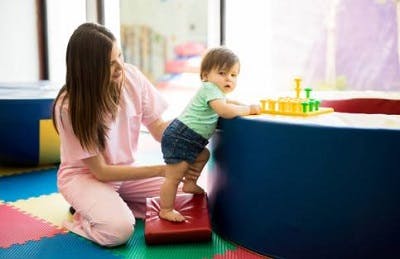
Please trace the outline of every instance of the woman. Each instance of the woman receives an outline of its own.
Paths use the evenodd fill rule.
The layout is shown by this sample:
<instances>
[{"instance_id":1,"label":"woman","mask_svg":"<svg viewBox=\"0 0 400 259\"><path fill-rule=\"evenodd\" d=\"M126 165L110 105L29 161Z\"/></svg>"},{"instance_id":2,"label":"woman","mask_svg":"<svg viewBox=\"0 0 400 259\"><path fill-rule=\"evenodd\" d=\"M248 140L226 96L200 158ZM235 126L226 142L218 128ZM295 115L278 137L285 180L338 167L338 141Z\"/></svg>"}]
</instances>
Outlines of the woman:
<instances>
[{"instance_id":1,"label":"woman","mask_svg":"<svg viewBox=\"0 0 400 259\"><path fill-rule=\"evenodd\" d=\"M79 26L73 33L67 46L66 61L67 68L65 85L61 89L54 103L53 110L53 122L59 134L61 143L61 162L57 177L59 191L75 210L73 221L64 223L67 229L104 246L115 246L125 243L133 233L136 217L144 217L146 198L158 195L165 171L165 165L139 166L134 165L141 123L146 127L154 138L159 141L168 123L163 120L161 116L167 105L160 95L138 69L131 65L123 63L121 52L112 33L103 26L91 23L86 23ZM194 173L190 176L195 179L199 176Z\"/></svg>"}]
</instances>

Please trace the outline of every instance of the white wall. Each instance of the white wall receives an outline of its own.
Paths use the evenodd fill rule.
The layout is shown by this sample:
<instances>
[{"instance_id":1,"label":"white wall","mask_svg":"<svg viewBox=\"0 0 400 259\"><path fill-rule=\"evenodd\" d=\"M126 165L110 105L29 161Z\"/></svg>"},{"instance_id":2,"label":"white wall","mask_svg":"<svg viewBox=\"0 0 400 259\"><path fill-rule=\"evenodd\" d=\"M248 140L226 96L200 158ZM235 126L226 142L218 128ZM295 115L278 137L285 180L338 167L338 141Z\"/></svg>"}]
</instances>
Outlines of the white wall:
<instances>
[{"instance_id":1,"label":"white wall","mask_svg":"<svg viewBox=\"0 0 400 259\"><path fill-rule=\"evenodd\" d=\"M208 0L207 21L207 45L208 47L212 47L219 46L221 41L220 34L221 34L220 25L220 6L219 1L212 0Z\"/></svg>"},{"instance_id":2,"label":"white wall","mask_svg":"<svg viewBox=\"0 0 400 259\"><path fill-rule=\"evenodd\" d=\"M119 1L115 0L104 0L104 11L105 19L104 24L114 35L119 43L120 43L120 6Z\"/></svg>"},{"instance_id":3,"label":"white wall","mask_svg":"<svg viewBox=\"0 0 400 259\"><path fill-rule=\"evenodd\" d=\"M0 82L26 82L38 80L39 76L38 47L36 9L35 0L0 0L0 33L1 37L0 44Z\"/></svg>"},{"instance_id":4,"label":"white wall","mask_svg":"<svg viewBox=\"0 0 400 259\"><path fill-rule=\"evenodd\" d=\"M56 1L50 0L47 1L48 15L48 30L49 52L49 68L50 80L52 81L64 83L66 70L65 61L66 50L69 38L75 29L81 24L87 21L96 22L97 16L96 2L93 0L74 0ZM104 0L105 26L112 31L119 42L120 39L119 3L120 2L115 0Z\"/></svg>"},{"instance_id":5,"label":"white wall","mask_svg":"<svg viewBox=\"0 0 400 259\"><path fill-rule=\"evenodd\" d=\"M76 28L78 26L86 21L86 2L82 0L75 0L61 1L59 0L55 1L51 0L47 2L47 12L48 16L47 20L48 26L49 72L49 76L51 81L63 83L65 82L66 67L65 62L66 48L71 35Z\"/></svg>"},{"instance_id":6,"label":"white wall","mask_svg":"<svg viewBox=\"0 0 400 259\"><path fill-rule=\"evenodd\" d=\"M267 92L273 90L271 82L271 57L270 43L271 27L269 16L270 7L270 1L250 0L245 1L226 1L226 16L225 25L226 23L225 45L232 50L238 55L241 62L241 70L238 79L238 86L232 96L248 99L250 102L255 97L266 96Z\"/></svg>"}]
</instances>

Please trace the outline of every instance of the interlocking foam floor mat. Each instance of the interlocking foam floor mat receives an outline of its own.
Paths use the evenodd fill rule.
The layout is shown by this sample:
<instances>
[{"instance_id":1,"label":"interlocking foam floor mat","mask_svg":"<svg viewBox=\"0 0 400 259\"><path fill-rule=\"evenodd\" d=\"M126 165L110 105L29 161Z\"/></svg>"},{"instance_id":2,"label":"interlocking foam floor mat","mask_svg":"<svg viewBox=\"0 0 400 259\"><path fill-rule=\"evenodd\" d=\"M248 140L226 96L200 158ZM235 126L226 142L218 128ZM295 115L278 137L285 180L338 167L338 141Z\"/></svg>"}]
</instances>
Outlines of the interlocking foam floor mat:
<instances>
[{"instance_id":1,"label":"interlocking foam floor mat","mask_svg":"<svg viewBox=\"0 0 400 259\"><path fill-rule=\"evenodd\" d=\"M55 167L48 169L40 170L23 173L18 172L17 174L13 175L4 176L0 178L0 200L6 201L6 202L19 200L20 199L27 199L31 197L36 197L44 194L48 194L52 193L57 192L56 179L56 173L57 169Z\"/></svg>"},{"instance_id":2,"label":"interlocking foam floor mat","mask_svg":"<svg viewBox=\"0 0 400 259\"><path fill-rule=\"evenodd\" d=\"M28 258L32 259L61 258L150 258L177 258L194 259L213 258L224 259L247 258L251 259L264 258L230 242L213 233L211 242L149 246L145 245L144 232L144 224L143 220L137 220L134 233L127 244L114 248L108 248L102 247L62 228L62 221L69 220L71 216L68 211L69 205L57 191L56 182L57 167L42 167L27 169L16 168L14 172L9 168L5 169L6 173L1 175L2 169L0 169L0 258Z\"/></svg>"}]
</instances>

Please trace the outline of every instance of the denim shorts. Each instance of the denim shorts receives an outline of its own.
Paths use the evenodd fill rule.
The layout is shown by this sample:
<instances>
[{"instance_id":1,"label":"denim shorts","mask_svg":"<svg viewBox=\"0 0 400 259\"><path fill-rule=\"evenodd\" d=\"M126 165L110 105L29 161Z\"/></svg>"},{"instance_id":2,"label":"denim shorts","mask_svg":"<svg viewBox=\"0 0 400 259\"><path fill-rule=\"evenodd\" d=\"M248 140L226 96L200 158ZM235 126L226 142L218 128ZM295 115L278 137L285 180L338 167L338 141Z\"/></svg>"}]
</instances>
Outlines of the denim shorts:
<instances>
[{"instance_id":1,"label":"denim shorts","mask_svg":"<svg viewBox=\"0 0 400 259\"><path fill-rule=\"evenodd\" d=\"M205 147L208 143L208 140L188 127L183 123L177 119L175 119L169 125L164 132L162 137L161 144L163 156L165 163L170 164L174 164L182 161L186 161L191 164L194 162L199 154Z\"/></svg>"}]
</instances>

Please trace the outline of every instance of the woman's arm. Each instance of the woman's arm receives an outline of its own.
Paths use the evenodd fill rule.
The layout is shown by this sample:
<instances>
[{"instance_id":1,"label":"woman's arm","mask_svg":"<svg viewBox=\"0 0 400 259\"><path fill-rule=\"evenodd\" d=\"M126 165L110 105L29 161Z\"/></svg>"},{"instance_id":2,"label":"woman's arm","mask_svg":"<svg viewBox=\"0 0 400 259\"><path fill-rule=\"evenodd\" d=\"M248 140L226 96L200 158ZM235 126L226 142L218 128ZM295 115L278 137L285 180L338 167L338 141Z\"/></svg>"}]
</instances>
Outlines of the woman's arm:
<instances>
[{"instance_id":1,"label":"woman's arm","mask_svg":"<svg viewBox=\"0 0 400 259\"><path fill-rule=\"evenodd\" d=\"M227 102L226 100L222 99L216 99L211 101L210 100L209 104L214 111L221 117L224 118L229 119L233 118L237 116L244 116L254 114L258 114L260 113L260 109L259 105L252 105L236 104L231 101Z\"/></svg>"},{"instance_id":2,"label":"woman's arm","mask_svg":"<svg viewBox=\"0 0 400 259\"><path fill-rule=\"evenodd\" d=\"M112 181L121 181L128 180L141 179L155 177L165 177L165 165L136 166L127 165L108 165L105 161L102 155L97 155L83 160L84 163L98 180L105 182Z\"/></svg>"},{"instance_id":3,"label":"woman's arm","mask_svg":"<svg viewBox=\"0 0 400 259\"><path fill-rule=\"evenodd\" d=\"M153 122L149 125L147 127L153 138L159 142L161 141L162 135L166 127L169 125L170 121L165 121L162 119L157 119L157 120Z\"/></svg>"}]
</instances>

